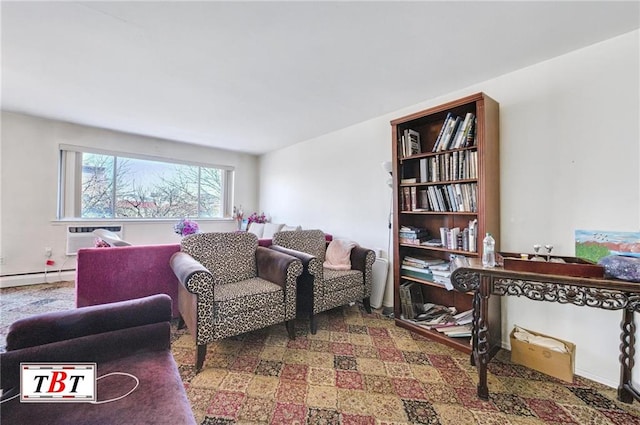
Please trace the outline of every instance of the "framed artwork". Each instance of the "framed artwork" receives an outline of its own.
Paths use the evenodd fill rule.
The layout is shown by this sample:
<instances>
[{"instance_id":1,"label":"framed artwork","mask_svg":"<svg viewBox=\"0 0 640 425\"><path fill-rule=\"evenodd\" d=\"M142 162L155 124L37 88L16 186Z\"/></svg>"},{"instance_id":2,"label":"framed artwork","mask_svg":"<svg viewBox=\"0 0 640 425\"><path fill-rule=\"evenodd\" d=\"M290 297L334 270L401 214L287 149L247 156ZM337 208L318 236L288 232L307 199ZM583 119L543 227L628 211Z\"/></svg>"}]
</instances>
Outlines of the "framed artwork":
<instances>
[{"instance_id":1,"label":"framed artwork","mask_svg":"<svg viewBox=\"0 0 640 425\"><path fill-rule=\"evenodd\" d=\"M609 255L620 255L640 257L640 232L603 231L597 230L575 230L575 256L584 259L596 262L602 258Z\"/></svg>"}]
</instances>

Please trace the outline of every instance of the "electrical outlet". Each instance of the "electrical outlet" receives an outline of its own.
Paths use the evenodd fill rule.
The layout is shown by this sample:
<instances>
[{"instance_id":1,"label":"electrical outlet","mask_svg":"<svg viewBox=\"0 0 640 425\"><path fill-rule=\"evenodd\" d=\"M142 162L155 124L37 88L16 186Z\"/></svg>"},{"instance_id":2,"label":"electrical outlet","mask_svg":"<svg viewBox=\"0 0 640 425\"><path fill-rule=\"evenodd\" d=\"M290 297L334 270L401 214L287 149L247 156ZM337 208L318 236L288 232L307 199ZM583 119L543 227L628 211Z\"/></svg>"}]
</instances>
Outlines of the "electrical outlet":
<instances>
[{"instance_id":1,"label":"electrical outlet","mask_svg":"<svg viewBox=\"0 0 640 425\"><path fill-rule=\"evenodd\" d=\"M5 259L4 257L0 257L0 265L4 265L5 263Z\"/></svg>"},{"instance_id":2,"label":"electrical outlet","mask_svg":"<svg viewBox=\"0 0 640 425\"><path fill-rule=\"evenodd\" d=\"M47 258L51 258L52 256L52 248L48 247L46 247L45 250L45 257Z\"/></svg>"}]
</instances>

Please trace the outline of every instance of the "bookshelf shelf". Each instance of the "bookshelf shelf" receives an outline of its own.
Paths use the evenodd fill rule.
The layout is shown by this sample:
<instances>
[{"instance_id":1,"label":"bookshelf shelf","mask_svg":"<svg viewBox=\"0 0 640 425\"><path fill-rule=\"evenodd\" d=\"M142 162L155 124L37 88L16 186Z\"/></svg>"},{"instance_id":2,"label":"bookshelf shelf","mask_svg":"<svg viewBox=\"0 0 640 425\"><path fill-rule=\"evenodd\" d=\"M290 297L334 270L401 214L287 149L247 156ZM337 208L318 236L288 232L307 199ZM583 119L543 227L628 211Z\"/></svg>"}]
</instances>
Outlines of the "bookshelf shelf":
<instances>
[{"instance_id":1,"label":"bookshelf shelf","mask_svg":"<svg viewBox=\"0 0 640 425\"><path fill-rule=\"evenodd\" d=\"M400 288L404 282L416 282L424 302L453 307L459 312L473 309L473 294L447 290L442 284L412 276L404 275L401 267L406 256L449 261L452 255L479 258L482 253L482 239L487 231L495 237L498 252L500 237L499 167L499 104L481 92L390 121L392 132L393 179L393 211L394 309L396 325L403 327L467 353L471 353L470 337L451 337L417 324L404 316ZM443 247L419 244L407 243L407 229L412 229L420 240L449 238ZM498 304L489 306L493 314L500 315ZM495 336L499 336L500 328L489 330Z\"/></svg>"}]
</instances>

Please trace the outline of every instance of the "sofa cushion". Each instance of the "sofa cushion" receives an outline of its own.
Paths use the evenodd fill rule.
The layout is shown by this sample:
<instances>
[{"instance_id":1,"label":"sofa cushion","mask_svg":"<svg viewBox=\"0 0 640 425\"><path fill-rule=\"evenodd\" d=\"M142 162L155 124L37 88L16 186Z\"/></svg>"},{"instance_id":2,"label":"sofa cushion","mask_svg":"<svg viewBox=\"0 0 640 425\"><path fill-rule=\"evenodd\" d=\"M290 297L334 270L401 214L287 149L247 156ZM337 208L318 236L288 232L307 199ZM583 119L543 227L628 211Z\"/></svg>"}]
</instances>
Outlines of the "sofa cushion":
<instances>
[{"instance_id":1,"label":"sofa cushion","mask_svg":"<svg viewBox=\"0 0 640 425\"><path fill-rule=\"evenodd\" d=\"M284 225L285 224L273 223L264 223L264 228L262 236L262 238L267 239L272 239L274 234L280 231Z\"/></svg>"},{"instance_id":2,"label":"sofa cushion","mask_svg":"<svg viewBox=\"0 0 640 425\"><path fill-rule=\"evenodd\" d=\"M282 231L295 231L302 230L302 228L300 225L296 226L291 226L285 225L279 230Z\"/></svg>"},{"instance_id":3,"label":"sofa cushion","mask_svg":"<svg viewBox=\"0 0 640 425\"><path fill-rule=\"evenodd\" d=\"M249 226L247 231L257 236L258 239L263 238L264 229L265 225L264 223L260 223L252 222Z\"/></svg>"}]
</instances>

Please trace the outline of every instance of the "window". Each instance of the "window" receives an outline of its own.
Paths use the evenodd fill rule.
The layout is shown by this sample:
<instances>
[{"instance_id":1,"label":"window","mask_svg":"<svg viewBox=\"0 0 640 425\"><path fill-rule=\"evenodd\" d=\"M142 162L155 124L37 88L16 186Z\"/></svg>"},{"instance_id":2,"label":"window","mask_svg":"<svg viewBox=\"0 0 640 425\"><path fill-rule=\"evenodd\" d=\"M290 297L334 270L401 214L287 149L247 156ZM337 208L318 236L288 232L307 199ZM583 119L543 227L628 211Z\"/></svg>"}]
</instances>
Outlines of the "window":
<instances>
[{"instance_id":1,"label":"window","mask_svg":"<svg viewBox=\"0 0 640 425\"><path fill-rule=\"evenodd\" d=\"M120 155L106 152L88 151L73 147L66 147L61 150L61 165L60 218L100 219L105 218L142 219L191 217L208 218L218 218L228 215L228 193L233 171L231 167L210 166L172 162L156 159Z\"/></svg>"}]
</instances>

